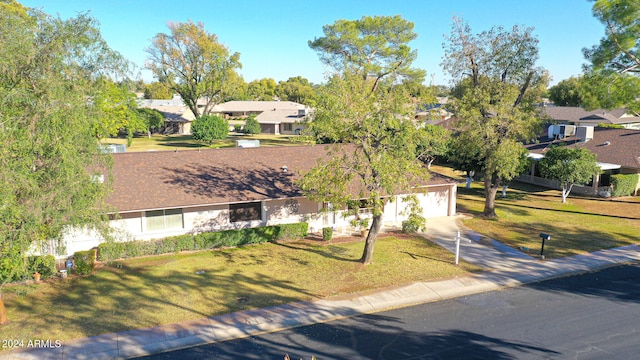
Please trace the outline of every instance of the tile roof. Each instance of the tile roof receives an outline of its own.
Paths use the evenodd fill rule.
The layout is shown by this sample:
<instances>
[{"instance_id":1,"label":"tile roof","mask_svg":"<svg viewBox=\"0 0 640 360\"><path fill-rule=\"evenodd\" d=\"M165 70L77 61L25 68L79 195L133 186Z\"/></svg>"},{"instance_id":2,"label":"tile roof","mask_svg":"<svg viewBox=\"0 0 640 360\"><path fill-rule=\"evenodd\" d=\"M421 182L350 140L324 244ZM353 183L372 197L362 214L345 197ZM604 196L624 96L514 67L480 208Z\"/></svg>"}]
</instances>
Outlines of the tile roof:
<instances>
[{"instance_id":1,"label":"tile roof","mask_svg":"<svg viewBox=\"0 0 640 360\"><path fill-rule=\"evenodd\" d=\"M106 201L120 212L185 207L255 201L303 196L300 189L292 183L302 173L314 166L317 160L326 155L325 145L310 146L261 147L253 148L235 148L196 150L126 153L113 154L114 162L113 170L114 180L113 191ZM452 179L434 173L426 185L447 184L456 182ZM287 173L282 170L283 166L287 166Z\"/></svg>"},{"instance_id":2,"label":"tile roof","mask_svg":"<svg viewBox=\"0 0 640 360\"><path fill-rule=\"evenodd\" d=\"M599 128L595 127L593 134L593 139L586 142L581 142L574 136L568 137L558 140L550 139L546 137L542 138L538 144L530 144L526 146L531 153L544 154L551 145L558 144L556 145L565 144L566 146L586 148L596 155L598 162L620 165L627 168L640 169L640 130Z\"/></svg>"}]
</instances>

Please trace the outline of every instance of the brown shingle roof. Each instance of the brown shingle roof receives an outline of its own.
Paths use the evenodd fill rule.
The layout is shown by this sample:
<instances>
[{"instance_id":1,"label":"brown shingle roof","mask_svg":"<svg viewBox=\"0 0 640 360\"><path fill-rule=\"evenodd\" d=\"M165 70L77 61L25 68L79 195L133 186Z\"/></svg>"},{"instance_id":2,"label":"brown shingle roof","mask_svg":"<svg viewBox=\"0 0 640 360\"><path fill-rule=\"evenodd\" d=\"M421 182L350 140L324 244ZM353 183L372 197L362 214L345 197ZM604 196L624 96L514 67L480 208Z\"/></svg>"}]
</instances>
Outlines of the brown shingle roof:
<instances>
[{"instance_id":1,"label":"brown shingle roof","mask_svg":"<svg viewBox=\"0 0 640 360\"><path fill-rule=\"evenodd\" d=\"M317 160L325 156L326 152L325 145L310 146L263 147L251 148L236 148L155 152L124 153L114 154L114 190L107 202L121 212L232 203L303 196L300 189L293 184L294 179L315 165ZM455 182L449 178L433 174L427 185L443 184ZM283 173L282 166L287 166L288 171Z\"/></svg>"},{"instance_id":2,"label":"brown shingle roof","mask_svg":"<svg viewBox=\"0 0 640 360\"><path fill-rule=\"evenodd\" d=\"M544 154L549 147L554 144L562 144L573 147L584 147L596 155L598 162L621 165L623 167L635 169L640 169L640 130L598 128L594 128L593 139L586 142L581 142L574 136L564 138L559 140L545 139L537 144L526 145L530 152L535 153Z\"/></svg>"}]
</instances>

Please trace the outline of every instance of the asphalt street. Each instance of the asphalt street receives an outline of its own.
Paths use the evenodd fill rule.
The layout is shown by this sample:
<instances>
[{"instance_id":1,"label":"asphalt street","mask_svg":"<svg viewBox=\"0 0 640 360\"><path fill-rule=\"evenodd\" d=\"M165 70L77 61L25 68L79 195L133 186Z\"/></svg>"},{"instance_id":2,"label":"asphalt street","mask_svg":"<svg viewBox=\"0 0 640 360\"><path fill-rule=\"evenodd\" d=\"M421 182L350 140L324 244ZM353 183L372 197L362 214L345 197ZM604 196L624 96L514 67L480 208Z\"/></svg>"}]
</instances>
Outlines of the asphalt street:
<instances>
[{"instance_id":1,"label":"asphalt street","mask_svg":"<svg viewBox=\"0 0 640 360\"><path fill-rule=\"evenodd\" d=\"M596 272L535 283L523 286L373 314L360 316L258 336L149 356L141 359L282 359L286 353L293 359L310 359L313 355L319 359L539 359L543 358L564 359L637 359L640 346L640 264L615 267Z\"/></svg>"}]
</instances>

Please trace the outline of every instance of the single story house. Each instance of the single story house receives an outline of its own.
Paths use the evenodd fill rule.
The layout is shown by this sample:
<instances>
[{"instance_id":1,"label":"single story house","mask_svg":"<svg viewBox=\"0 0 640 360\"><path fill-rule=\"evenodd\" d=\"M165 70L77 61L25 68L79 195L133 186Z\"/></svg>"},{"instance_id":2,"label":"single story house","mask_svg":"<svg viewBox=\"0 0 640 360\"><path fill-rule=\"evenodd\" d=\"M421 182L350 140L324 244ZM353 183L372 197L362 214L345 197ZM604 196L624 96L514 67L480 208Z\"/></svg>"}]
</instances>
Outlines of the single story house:
<instances>
[{"instance_id":1,"label":"single story house","mask_svg":"<svg viewBox=\"0 0 640 360\"><path fill-rule=\"evenodd\" d=\"M565 124L577 126L596 126L600 124L617 125L630 129L640 129L640 115L629 113L624 109L606 110L602 109L587 111L579 107L567 107L545 106L542 108L545 115L554 122L558 124Z\"/></svg>"},{"instance_id":2,"label":"single story house","mask_svg":"<svg viewBox=\"0 0 640 360\"><path fill-rule=\"evenodd\" d=\"M221 115L227 119L245 119L251 115L256 115L256 120L261 124L261 133L270 134L299 134L304 128L303 122L309 119L312 110L305 105L289 101L229 101L213 107L212 113Z\"/></svg>"},{"instance_id":3,"label":"single story house","mask_svg":"<svg viewBox=\"0 0 640 360\"><path fill-rule=\"evenodd\" d=\"M138 106L142 108L150 108L160 111L164 116L166 120L166 126L163 132L170 134L174 134L191 135L191 123L195 120L195 116L191 110L186 106L179 95L175 95L172 99L167 100L147 99L142 99L138 100Z\"/></svg>"},{"instance_id":4,"label":"single story house","mask_svg":"<svg viewBox=\"0 0 640 360\"><path fill-rule=\"evenodd\" d=\"M640 174L640 130L605 128L601 128L590 126L575 126L560 136L553 136L551 130L546 137L541 137L537 143L525 145L529 151L530 157L534 159L542 158L547 150L552 146L563 146L585 148L594 154L602 172L594 176L593 181L587 186L574 186L574 192L591 195L605 195L609 189L611 174ZM521 181L556 188L560 187L558 183L540 177L533 161L529 173L518 178ZM635 188L640 190L640 182Z\"/></svg>"},{"instance_id":5,"label":"single story house","mask_svg":"<svg viewBox=\"0 0 640 360\"><path fill-rule=\"evenodd\" d=\"M308 222L310 232L320 232L323 227L333 227L335 236L350 234L353 230L348 219L341 215L341 209L331 212L321 211L331 205L310 201L293 182L326 155L325 146L305 146L234 148L157 152L113 153L113 191L106 201L115 209L109 224L116 230L116 240L145 240L183 234L301 222ZM424 217L454 216L456 212L456 180L434 173L426 183L416 185L415 191L421 203ZM63 239L68 254L96 247L102 240L98 234L77 229L67 233ZM384 210L383 227L399 228L408 215L404 214L405 204L400 193L391 197ZM370 216L365 209L359 209L362 216Z\"/></svg>"}]
</instances>

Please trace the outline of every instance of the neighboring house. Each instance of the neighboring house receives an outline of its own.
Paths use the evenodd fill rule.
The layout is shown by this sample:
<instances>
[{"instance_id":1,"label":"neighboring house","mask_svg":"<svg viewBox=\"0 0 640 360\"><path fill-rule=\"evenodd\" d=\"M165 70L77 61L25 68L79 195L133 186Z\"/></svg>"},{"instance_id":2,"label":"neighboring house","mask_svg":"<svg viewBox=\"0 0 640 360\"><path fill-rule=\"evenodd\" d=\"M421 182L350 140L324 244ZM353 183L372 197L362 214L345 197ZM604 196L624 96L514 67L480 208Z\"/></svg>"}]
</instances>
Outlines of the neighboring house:
<instances>
[{"instance_id":1,"label":"neighboring house","mask_svg":"<svg viewBox=\"0 0 640 360\"><path fill-rule=\"evenodd\" d=\"M542 158L547 150L552 146L564 146L585 148L595 154L602 173L595 175L591 185L574 188L576 192L591 195L602 195L608 193L610 182L610 176L614 174L640 174L640 130L601 128L590 126L578 126L573 129L573 135L561 136L547 136L539 139L538 143L525 145L529 150L531 158L536 159ZM520 181L557 188L557 183L540 177L533 161L529 174L519 177ZM640 183L635 188L640 190Z\"/></svg>"},{"instance_id":2,"label":"neighboring house","mask_svg":"<svg viewBox=\"0 0 640 360\"><path fill-rule=\"evenodd\" d=\"M110 223L119 240L145 240L189 233L264 226L287 223L308 222L310 232L320 232L323 227L333 227L336 235L347 234L354 230L340 212L322 212L323 208L331 205L314 202L305 197L293 181L327 155L325 146L311 146L235 148L160 152L119 153L113 155L113 191L106 201L116 210ZM456 180L433 173L430 180L415 187L426 217L454 216L456 212ZM97 234L78 230L67 233L64 240L68 254L95 247L102 241ZM404 213L405 203L399 195L385 205L383 227L399 228L408 215ZM367 209L361 209L361 213L368 217Z\"/></svg>"},{"instance_id":3,"label":"neighboring house","mask_svg":"<svg viewBox=\"0 0 640 360\"><path fill-rule=\"evenodd\" d=\"M164 100L144 99L138 100L138 106L142 108L150 108L160 111L165 116L166 122L165 133L175 134L190 135L191 133L191 124L195 118L193 113L183 102L179 95L175 95L171 100Z\"/></svg>"},{"instance_id":4,"label":"neighboring house","mask_svg":"<svg viewBox=\"0 0 640 360\"><path fill-rule=\"evenodd\" d=\"M600 124L617 125L630 129L640 129L640 117L635 114L630 114L624 109L606 110L600 109L591 111L587 111L579 107L567 107L545 106L543 111L550 119L559 124L566 124L578 126L596 126Z\"/></svg>"},{"instance_id":5,"label":"neighboring house","mask_svg":"<svg viewBox=\"0 0 640 360\"><path fill-rule=\"evenodd\" d=\"M438 125L452 117L452 113L445 109L445 106L448 102L448 98L444 97L438 97L437 100L438 102L434 104L426 104L419 106L416 110L414 119L425 125L427 124Z\"/></svg>"},{"instance_id":6,"label":"neighboring house","mask_svg":"<svg viewBox=\"0 0 640 360\"><path fill-rule=\"evenodd\" d=\"M303 122L308 120L311 112L309 108L305 105L289 101L229 101L213 107L212 112L222 115L227 119L245 119L251 115L256 115L256 120L261 124L261 132L267 134L299 134L304 128Z\"/></svg>"}]
</instances>

